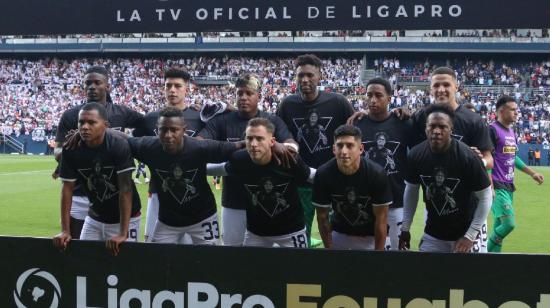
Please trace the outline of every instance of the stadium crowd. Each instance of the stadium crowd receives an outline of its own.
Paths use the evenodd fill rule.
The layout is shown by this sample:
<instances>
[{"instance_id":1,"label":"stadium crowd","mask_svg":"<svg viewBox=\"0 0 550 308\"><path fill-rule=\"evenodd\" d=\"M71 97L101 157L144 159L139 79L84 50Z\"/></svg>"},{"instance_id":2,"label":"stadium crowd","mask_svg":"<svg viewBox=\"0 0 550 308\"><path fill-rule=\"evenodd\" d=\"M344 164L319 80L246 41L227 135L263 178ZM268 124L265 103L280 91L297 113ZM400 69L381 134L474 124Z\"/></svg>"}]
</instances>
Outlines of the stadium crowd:
<instances>
[{"instance_id":1,"label":"stadium crowd","mask_svg":"<svg viewBox=\"0 0 550 308\"><path fill-rule=\"evenodd\" d=\"M175 65L184 69L195 79L228 80L227 85L194 85L187 98L188 102L199 105L217 101L234 102L236 98L232 80L246 72L258 75L263 83L260 109L274 113L283 98L296 91L295 74L291 58L227 57L229 56L172 59L151 58L85 59L50 59L28 60L0 59L0 131L7 135L32 135L34 140L41 141L55 135L56 126L63 111L81 102L83 98L82 89L83 73L90 65L103 65L111 71L112 90L111 95L113 101L124 104L143 114L155 109L162 103L162 72L164 68ZM502 91L484 90L469 91L462 88L460 101L473 104L477 111L490 123L495 120L494 102L500 94L512 95L518 100L521 116L517 126L518 135L522 143L548 143L550 132L550 91L546 90L550 83L550 62L517 64L513 66L502 63L468 60L449 60L446 64L454 68L462 85L504 85L511 86ZM372 66L378 74L388 78L394 87L391 104L392 108L406 106L413 111L434 101L425 88L403 87L398 84L398 79L413 76L427 82L435 64L426 59L424 63L406 63L396 58L376 58ZM362 85L360 60L352 58L325 58L323 62L323 78L320 90L343 93L357 110L364 108L364 95L367 89ZM520 86L526 86L531 90L521 91Z\"/></svg>"}]
</instances>

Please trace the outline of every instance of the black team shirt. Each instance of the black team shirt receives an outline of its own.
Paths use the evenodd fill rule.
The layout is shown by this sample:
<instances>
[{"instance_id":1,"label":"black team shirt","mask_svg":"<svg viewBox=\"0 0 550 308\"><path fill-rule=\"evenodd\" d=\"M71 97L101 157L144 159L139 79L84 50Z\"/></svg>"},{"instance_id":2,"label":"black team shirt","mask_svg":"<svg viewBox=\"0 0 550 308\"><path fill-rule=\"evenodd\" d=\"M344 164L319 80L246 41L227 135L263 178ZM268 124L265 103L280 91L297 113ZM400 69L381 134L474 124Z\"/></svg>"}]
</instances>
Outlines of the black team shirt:
<instances>
[{"instance_id":1,"label":"black team shirt","mask_svg":"<svg viewBox=\"0 0 550 308\"><path fill-rule=\"evenodd\" d=\"M158 122L160 111L152 111L154 112L147 113L144 118L144 122L145 122L143 126L134 130L132 134L134 137L151 136L157 136ZM188 136L195 137L198 132L204 127L204 123L200 120L200 112L187 107L183 112L185 122L187 126L186 133Z\"/></svg>"},{"instance_id":2,"label":"black team shirt","mask_svg":"<svg viewBox=\"0 0 550 308\"><path fill-rule=\"evenodd\" d=\"M477 200L474 199L473 192L482 190L490 186L489 178L480 159L470 149L466 144L452 139L451 147L447 153L441 154L432 153L427 140L412 148L408 155L408 160L405 180L412 184L420 184L423 189L423 199L428 212L428 216L424 232L440 240L454 241L464 236L470 225L477 205Z\"/></svg>"},{"instance_id":3,"label":"black team shirt","mask_svg":"<svg viewBox=\"0 0 550 308\"><path fill-rule=\"evenodd\" d=\"M206 170L207 163L220 163L227 160L236 149L235 144L210 140L199 140L185 135L183 153L171 154L164 151L158 137L129 138L128 142L135 157L147 165L151 171L151 181L157 189L159 201L159 221L170 226L179 227L192 225L200 222L216 213L216 205L214 196L207 181Z\"/></svg>"},{"instance_id":4,"label":"black team shirt","mask_svg":"<svg viewBox=\"0 0 550 308\"><path fill-rule=\"evenodd\" d=\"M280 105L277 111L277 115L286 123L292 134L299 145L301 156L307 165L315 169L333 157L332 149L334 132L337 127L346 123L347 120L354 112L353 108L344 96L333 93L319 92L318 97L312 102L306 102L302 100L301 96L297 94L286 97Z\"/></svg>"},{"instance_id":5,"label":"black team shirt","mask_svg":"<svg viewBox=\"0 0 550 308\"><path fill-rule=\"evenodd\" d=\"M143 115L123 105L115 104L108 102L105 105L107 112L110 128L123 131L127 128L143 129L145 124ZM78 129L78 115L81 109L86 103L74 107L64 112L58 124L55 141L61 144L65 141L65 137L69 131ZM73 194L75 196L84 196L85 194L78 181Z\"/></svg>"},{"instance_id":6,"label":"black team shirt","mask_svg":"<svg viewBox=\"0 0 550 308\"><path fill-rule=\"evenodd\" d=\"M233 111L219 115L208 121L205 127L199 132L199 136L208 139L223 141L229 141L234 142L244 140L246 127L249 120L241 117L237 111ZM244 205L246 201L244 188L238 178L231 176L226 176L223 178L222 199L222 206L227 208L236 209L245 209ZM285 140L292 139L292 136L284 122L279 118L272 114L261 111L255 116L268 119L275 125L275 130L274 137L279 142L284 142Z\"/></svg>"},{"instance_id":7,"label":"black team shirt","mask_svg":"<svg viewBox=\"0 0 550 308\"><path fill-rule=\"evenodd\" d=\"M297 156L297 164L288 169L284 168L273 161L266 165L258 165L253 162L245 149L235 152L226 166L226 171L230 174L240 178L245 199L247 222L247 230L259 236L278 236L290 234L301 230L305 228L303 210L300 203L297 189L298 185L306 181L310 174L310 168Z\"/></svg>"},{"instance_id":8,"label":"black team shirt","mask_svg":"<svg viewBox=\"0 0 550 308\"><path fill-rule=\"evenodd\" d=\"M408 148L411 147L412 127L411 121L402 121L392 113L389 117L382 121L376 121L366 116L354 124L362 131L362 142L364 146L364 154L366 158L370 159L378 164L385 170L390 182L393 195L393 202L390 207L395 208L403 207L403 197L405 185L404 180L404 173L406 166Z\"/></svg>"},{"instance_id":9,"label":"black team shirt","mask_svg":"<svg viewBox=\"0 0 550 308\"><path fill-rule=\"evenodd\" d=\"M452 135L453 138L464 143L469 146L477 147L481 151L491 151L493 148L489 133L489 129L481 117L477 114L460 105L454 112L453 128ZM425 113L425 109L420 109L412 115L413 127L415 133L415 137L413 143L414 145L418 144L426 139L425 131L427 118Z\"/></svg>"},{"instance_id":10,"label":"black team shirt","mask_svg":"<svg viewBox=\"0 0 550 308\"><path fill-rule=\"evenodd\" d=\"M160 111L154 111L145 115L144 121L144 125L140 127L135 129L132 134L134 137L151 136L158 136L158 122ZM183 112L185 122L187 126L186 131L186 135L193 137L204 127L204 123L200 120L200 112L187 107ZM151 180L149 183L149 193L158 193Z\"/></svg>"},{"instance_id":11,"label":"black team shirt","mask_svg":"<svg viewBox=\"0 0 550 308\"><path fill-rule=\"evenodd\" d=\"M96 148L90 148L84 144L73 150L63 150L62 154L60 172L60 178L64 181L78 181L90 201L91 205L88 215L95 220L109 224L119 223L120 219L119 194L118 179L117 175L124 172L131 172L135 169L134 160L131 154L130 148L126 140L112 132L106 131L103 143ZM131 216L138 214L141 208L140 199L133 182L131 180L132 192L132 205Z\"/></svg>"},{"instance_id":12,"label":"black team shirt","mask_svg":"<svg viewBox=\"0 0 550 308\"><path fill-rule=\"evenodd\" d=\"M392 202L392 194L387 176L385 170L373 161L361 157L360 166L357 172L351 175L346 175L339 171L335 157L328 162L318 168L314 179L312 203L316 206L321 207L331 207L334 212L331 219L331 222L333 230L340 233L357 236L370 236L374 235L374 229L375 217L373 211L373 206L388 204Z\"/></svg>"}]
</instances>

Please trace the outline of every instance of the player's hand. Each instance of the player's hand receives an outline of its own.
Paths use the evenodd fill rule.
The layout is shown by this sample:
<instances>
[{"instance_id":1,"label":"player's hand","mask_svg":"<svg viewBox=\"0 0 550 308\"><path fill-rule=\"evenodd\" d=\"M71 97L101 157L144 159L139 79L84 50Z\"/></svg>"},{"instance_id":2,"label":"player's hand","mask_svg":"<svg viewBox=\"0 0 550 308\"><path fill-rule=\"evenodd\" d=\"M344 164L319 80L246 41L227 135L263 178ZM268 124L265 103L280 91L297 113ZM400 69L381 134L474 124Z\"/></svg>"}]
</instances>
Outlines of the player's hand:
<instances>
[{"instance_id":1,"label":"player's hand","mask_svg":"<svg viewBox=\"0 0 550 308\"><path fill-rule=\"evenodd\" d=\"M193 104L189 104L189 106L188 107L193 110L196 111L201 111L201 105L194 103Z\"/></svg>"},{"instance_id":2,"label":"player's hand","mask_svg":"<svg viewBox=\"0 0 550 308\"><path fill-rule=\"evenodd\" d=\"M476 147L470 147L471 151L475 154L481 159L483 159L483 155L480 150Z\"/></svg>"},{"instance_id":3,"label":"player's hand","mask_svg":"<svg viewBox=\"0 0 550 308\"><path fill-rule=\"evenodd\" d=\"M544 176L542 174L538 173L534 173L532 176L533 180L535 180L540 186L544 181Z\"/></svg>"},{"instance_id":4,"label":"player's hand","mask_svg":"<svg viewBox=\"0 0 550 308\"><path fill-rule=\"evenodd\" d=\"M399 236L399 250L409 250L410 248L410 242L411 236L409 231L401 231L401 233Z\"/></svg>"},{"instance_id":5,"label":"player's hand","mask_svg":"<svg viewBox=\"0 0 550 308\"><path fill-rule=\"evenodd\" d=\"M80 144L81 142L81 137L78 130L70 130L66 136L66 140L63 145L63 149L72 150L76 149Z\"/></svg>"},{"instance_id":6,"label":"player's hand","mask_svg":"<svg viewBox=\"0 0 550 308\"><path fill-rule=\"evenodd\" d=\"M346 124L351 125L353 125L355 121L361 120L363 117L368 115L368 110L361 110L363 111L358 111L356 112L351 116L347 119Z\"/></svg>"},{"instance_id":7,"label":"player's hand","mask_svg":"<svg viewBox=\"0 0 550 308\"><path fill-rule=\"evenodd\" d=\"M63 231L62 232L53 237L53 243L55 247L61 250L65 250L68 244L71 240L72 238L69 232Z\"/></svg>"},{"instance_id":8,"label":"player's hand","mask_svg":"<svg viewBox=\"0 0 550 308\"><path fill-rule=\"evenodd\" d=\"M408 120L411 116L411 112L408 108L404 107L400 107L392 110L391 112L395 114L400 120L404 121Z\"/></svg>"},{"instance_id":9,"label":"player's hand","mask_svg":"<svg viewBox=\"0 0 550 308\"><path fill-rule=\"evenodd\" d=\"M56 169L51 175L51 176L53 180L57 180L58 176L59 178L59 172L58 174Z\"/></svg>"},{"instance_id":10,"label":"player's hand","mask_svg":"<svg viewBox=\"0 0 550 308\"><path fill-rule=\"evenodd\" d=\"M467 253L470 252L473 246L474 242L464 237L462 237L456 241L453 250L453 252L463 253Z\"/></svg>"},{"instance_id":11,"label":"player's hand","mask_svg":"<svg viewBox=\"0 0 550 308\"><path fill-rule=\"evenodd\" d=\"M296 164L295 152L292 151L282 143L277 142L272 146L272 150L273 156L278 164L281 165L286 168L290 168L292 164Z\"/></svg>"},{"instance_id":12,"label":"player's hand","mask_svg":"<svg viewBox=\"0 0 550 308\"><path fill-rule=\"evenodd\" d=\"M117 235L108 240L107 239L106 245L107 249L115 256L119 255L120 249L120 244L121 244L127 240L127 236L125 235Z\"/></svg>"}]
</instances>

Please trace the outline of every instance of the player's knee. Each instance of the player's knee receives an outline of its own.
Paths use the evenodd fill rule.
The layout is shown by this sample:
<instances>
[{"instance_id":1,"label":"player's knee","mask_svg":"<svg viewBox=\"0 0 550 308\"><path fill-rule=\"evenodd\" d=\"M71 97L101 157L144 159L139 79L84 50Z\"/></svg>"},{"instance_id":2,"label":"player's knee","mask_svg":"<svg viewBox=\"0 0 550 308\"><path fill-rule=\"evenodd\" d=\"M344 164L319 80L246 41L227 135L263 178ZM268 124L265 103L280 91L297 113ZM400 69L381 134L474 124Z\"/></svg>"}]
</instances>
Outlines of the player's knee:
<instances>
[{"instance_id":1,"label":"player's knee","mask_svg":"<svg viewBox=\"0 0 550 308\"><path fill-rule=\"evenodd\" d=\"M504 216L506 217L501 217L501 223L500 230L501 228L503 234L501 234L503 237L507 235L513 231L516 226L516 224L515 220L513 216Z\"/></svg>"}]
</instances>

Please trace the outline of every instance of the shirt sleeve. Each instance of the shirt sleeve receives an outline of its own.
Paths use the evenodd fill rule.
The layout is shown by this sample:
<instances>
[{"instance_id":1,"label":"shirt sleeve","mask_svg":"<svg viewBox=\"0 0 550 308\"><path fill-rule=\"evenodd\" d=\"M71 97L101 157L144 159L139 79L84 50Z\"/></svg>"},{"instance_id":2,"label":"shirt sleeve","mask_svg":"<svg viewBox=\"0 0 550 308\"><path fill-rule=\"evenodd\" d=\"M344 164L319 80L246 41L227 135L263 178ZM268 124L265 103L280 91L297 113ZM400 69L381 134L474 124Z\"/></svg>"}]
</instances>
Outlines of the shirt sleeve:
<instances>
[{"instance_id":1,"label":"shirt sleeve","mask_svg":"<svg viewBox=\"0 0 550 308\"><path fill-rule=\"evenodd\" d=\"M228 161L225 165L225 169L228 174L232 176L236 176L236 175L240 174L240 170L239 157L241 153L239 152L235 152Z\"/></svg>"},{"instance_id":2,"label":"shirt sleeve","mask_svg":"<svg viewBox=\"0 0 550 308\"><path fill-rule=\"evenodd\" d=\"M278 142L283 142L289 139L293 139L293 137L287 126L283 120L277 116L276 115L272 115L268 120L272 121L275 126L275 137Z\"/></svg>"},{"instance_id":3,"label":"shirt sleeve","mask_svg":"<svg viewBox=\"0 0 550 308\"><path fill-rule=\"evenodd\" d=\"M477 147L480 151L486 151L491 150L494 148L490 137L489 128L483 121L477 121L475 125L476 125L476 129L474 130L475 134L473 137L474 138L473 142L473 146Z\"/></svg>"},{"instance_id":4,"label":"shirt sleeve","mask_svg":"<svg viewBox=\"0 0 550 308\"><path fill-rule=\"evenodd\" d=\"M205 139L217 140L221 139L218 137L220 137L218 133L217 132L217 126L219 125L221 116L220 117L219 115L208 121L198 134L197 136L199 136Z\"/></svg>"},{"instance_id":5,"label":"shirt sleeve","mask_svg":"<svg viewBox=\"0 0 550 308\"><path fill-rule=\"evenodd\" d=\"M70 130L77 129L77 123L76 119L72 118L73 114L71 109L66 112L64 112L58 124L55 141L58 143L62 143L65 141L65 137Z\"/></svg>"},{"instance_id":6,"label":"shirt sleeve","mask_svg":"<svg viewBox=\"0 0 550 308\"><path fill-rule=\"evenodd\" d=\"M490 186L491 184L487 173L483 163L480 158L471 153L471 156L469 157L468 164L466 167L470 172L469 181L472 191L481 191Z\"/></svg>"},{"instance_id":7,"label":"shirt sleeve","mask_svg":"<svg viewBox=\"0 0 550 308\"><path fill-rule=\"evenodd\" d=\"M299 183L305 183L308 179L310 175L311 170L310 169L301 158L298 154L296 157L295 176Z\"/></svg>"},{"instance_id":8,"label":"shirt sleeve","mask_svg":"<svg viewBox=\"0 0 550 308\"><path fill-rule=\"evenodd\" d=\"M405 174L405 181L406 181L412 184L419 184L420 182L419 175L417 171L416 164L414 157L413 151L409 151L408 155L407 156L407 160Z\"/></svg>"},{"instance_id":9,"label":"shirt sleeve","mask_svg":"<svg viewBox=\"0 0 550 308\"><path fill-rule=\"evenodd\" d=\"M489 131L490 139L492 143L493 149L496 147L497 143L497 136L495 128L494 128L491 126L489 126Z\"/></svg>"},{"instance_id":10,"label":"shirt sleeve","mask_svg":"<svg viewBox=\"0 0 550 308\"><path fill-rule=\"evenodd\" d=\"M145 119L143 115L136 111L124 106L125 108L125 114L126 123L125 127L130 128L137 128L141 129L145 131L146 127Z\"/></svg>"},{"instance_id":11,"label":"shirt sleeve","mask_svg":"<svg viewBox=\"0 0 550 308\"><path fill-rule=\"evenodd\" d=\"M129 144L126 140L117 138L116 140L115 138L116 146L114 151L115 169L117 172L117 174L135 170L134 158L132 155Z\"/></svg>"},{"instance_id":12,"label":"shirt sleeve","mask_svg":"<svg viewBox=\"0 0 550 308\"><path fill-rule=\"evenodd\" d=\"M71 155L67 151L63 150L61 157L61 161L59 165L59 176L62 181L73 182L77 181L77 176L75 168L72 166L71 161Z\"/></svg>"},{"instance_id":13,"label":"shirt sleeve","mask_svg":"<svg viewBox=\"0 0 550 308\"><path fill-rule=\"evenodd\" d=\"M203 155L206 159L206 163L219 163L224 162L230 159L232 155L237 149L235 143L231 142L211 140L204 140L199 142L202 147Z\"/></svg>"},{"instance_id":14,"label":"shirt sleeve","mask_svg":"<svg viewBox=\"0 0 550 308\"><path fill-rule=\"evenodd\" d=\"M351 104L347 99L346 97L342 95L341 98L342 103L343 107L343 115L345 119L346 120L354 114L355 112L352 105Z\"/></svg>"},{"instance_id":15,"label":"shirt sleeve","mask_svg":"<svg viewBox=\"0 0 550 308\"><path fill-rule=\"evenodd\" d=\"M317 207L326 208L332 208L332 202L330 194L330 189L327 187L323 178L323 172L317 172L315 176L313 184L312 197L312 204Z\"/></svg>"},{"instance_id":16,"label":"shirt sleeve","mask_svg":"<svg viewBox=\"0 0 550 308\"><path fill-rule=\"evenodd\" d=\"M144 139L135 137L131 137L127 139L127 140L130 150L130 151L134 157L140 161L143 161L143 158L140 150L142 142L140 142Z\"/></svg>"}]
</instances>

